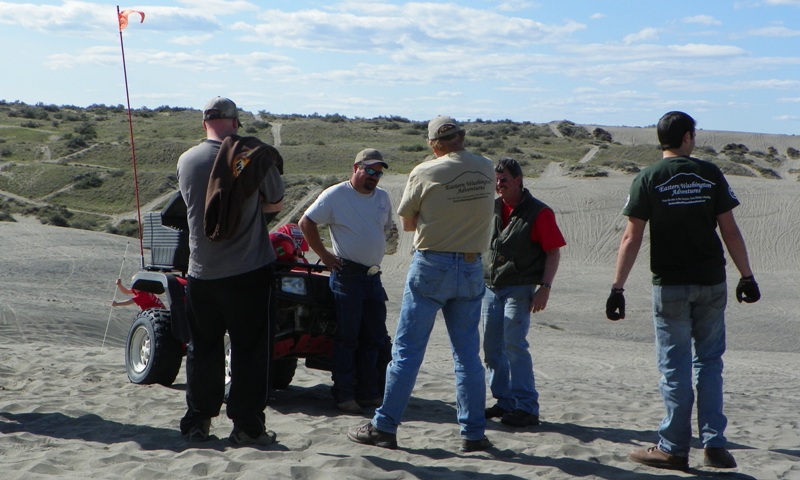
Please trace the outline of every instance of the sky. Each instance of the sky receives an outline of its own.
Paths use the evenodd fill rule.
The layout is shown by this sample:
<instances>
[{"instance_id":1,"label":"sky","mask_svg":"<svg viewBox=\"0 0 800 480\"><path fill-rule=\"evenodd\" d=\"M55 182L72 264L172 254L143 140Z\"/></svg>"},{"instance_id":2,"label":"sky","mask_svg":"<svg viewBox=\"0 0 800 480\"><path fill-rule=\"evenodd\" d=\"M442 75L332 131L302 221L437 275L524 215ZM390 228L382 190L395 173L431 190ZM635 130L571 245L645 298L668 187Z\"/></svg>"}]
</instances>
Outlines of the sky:
<instances>
[{"instance_id":1,"label":"sky","mask_svg":"<svg viewBox=\"0 0 800 480\"><path fill-rule=\"evenodd\" d=\"M680 110L694 116L700 129L800 135L800 0L683 1L531 0L388 1L376 0L183 0L125 4L97 1L45 0L34 3L0 0L0 100L86 107L92 104L122 105L134 108L167 106L199 108L216 95L232 98L243 111L283 114L338 114L353 118L396 116L423 122L437 115L450 115L459 120L509 120L541 123L565 119L581 124L616 126L652 126L665 111ZM120 35L116 8L145 12L144 22L136 12Z\"/></svg>"}]
</instances>

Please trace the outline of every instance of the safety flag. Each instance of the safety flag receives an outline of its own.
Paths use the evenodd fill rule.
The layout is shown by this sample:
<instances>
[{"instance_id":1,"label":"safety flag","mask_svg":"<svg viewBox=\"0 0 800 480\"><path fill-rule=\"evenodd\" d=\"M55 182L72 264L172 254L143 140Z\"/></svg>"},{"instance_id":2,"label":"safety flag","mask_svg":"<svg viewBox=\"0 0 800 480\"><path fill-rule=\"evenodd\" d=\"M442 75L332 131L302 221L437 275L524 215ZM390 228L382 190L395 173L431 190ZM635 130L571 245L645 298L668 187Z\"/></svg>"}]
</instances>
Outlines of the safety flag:
<instances>
[{"instance_id":1,"label":"safety flag","mask_svg":"<svg viewBox=\"0 0 800 480\"><path fill-rule=\"evenodd\" d=\"M118 14L119 20L119 26L120 32L128 26L128 16L132 13L138 13L141 18L140 24L144 22L145 15L144 12L130 9L126 9Z\"/></svg>"}]
</instances>

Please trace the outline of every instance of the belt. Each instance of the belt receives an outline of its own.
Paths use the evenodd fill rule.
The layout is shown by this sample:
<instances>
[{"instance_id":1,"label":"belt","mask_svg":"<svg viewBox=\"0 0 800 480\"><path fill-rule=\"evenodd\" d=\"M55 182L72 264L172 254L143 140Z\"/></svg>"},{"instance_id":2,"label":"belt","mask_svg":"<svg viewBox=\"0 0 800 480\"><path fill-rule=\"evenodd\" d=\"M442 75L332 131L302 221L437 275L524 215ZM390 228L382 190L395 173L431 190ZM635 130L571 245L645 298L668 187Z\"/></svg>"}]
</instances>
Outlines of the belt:
<instances>
[{"instance_id":1,"label":"belt","mask_svg":"<svg viewBox=\"0 0 800 480\"><path fill-rule=\"evenodd\" d=\"M381 273L380 266L378 265L368 266L352 261L345 259L340 259L342 263L342 269L350 270L365 274L369 276L373 276Z\"/></svg>"},{"instance_id":2,"label":"belt","mask_svg":"<svg viewBox=\"0 0 800 480\"><path fill-rule=\"evenodd\" d=\"M453 258L463 258L464 261L468 263L472 263L481 258L481 254L479 253L467 252L469 253L455 252L447 252L427 250L421 250L422 253L428 253L447 256Z\"/></svg>"}]
</instances>

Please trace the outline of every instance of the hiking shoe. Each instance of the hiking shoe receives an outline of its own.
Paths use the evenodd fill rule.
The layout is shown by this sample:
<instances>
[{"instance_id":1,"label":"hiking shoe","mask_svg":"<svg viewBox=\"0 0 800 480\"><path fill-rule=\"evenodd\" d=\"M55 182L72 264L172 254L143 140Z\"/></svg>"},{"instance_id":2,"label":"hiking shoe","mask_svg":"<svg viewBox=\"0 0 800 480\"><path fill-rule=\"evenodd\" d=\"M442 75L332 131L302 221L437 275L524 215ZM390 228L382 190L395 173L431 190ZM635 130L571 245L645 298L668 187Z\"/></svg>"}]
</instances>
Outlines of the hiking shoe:
<instances>
[{"instance_id":1,"label":"hiking shoe","mask_svg":"<svg viewBox=\"0 0 800 480\"><path fill-rule=\"evenodd\" d=\"M482 439L474 440L462 439L462 443L459 451L466 453L486 450L494 446L485 435Z\"/></svg>"},{"instance_id":2,"label":"hiking shoe","mask_svg":"<svg viewBox=\"0 0 800 480\"><path fill-rule=\"evenodd\" d=\"M266 446L271 445L276 442L277 436L274 431L266 430L257 437L252 437L242 430L234 429L229 437L230 443L236 446L246 446L250 445L261 446Z\"/></svg>"},{"instance_id":3,"label":"hiking shoe","mask_svg":"<svg viewBox=\"0 0 800 480\"><path fill-rule=\"evenodd\" d=\"M380 398L376 398L368 400L356 400L356 403L360 406L364 408L377 408L381 406L383 401L383 397L378 397Z\"/></svg>"},{"instance_id":4,"label":"hiking shoe","mask_svg":"<svg viewBox=\"0 0 800 480\"><path fill-rule=\"evenodd\" d=\"M209 433L210 429L211 421L210 419L204 419L196 422L189 430L184 436L188 442L192 443L201 442L205 442L209 440Z\"/></svg>"},{"instance_id":5,"label":"hiking shoe","mask_svg":"<svg viewBox=\"0 0 800 480\"><path fill-rule=\"evenodd\" d=\"M487 419L496 418L500 418L504 415L510 411L504 409L497 404L493 406L485 409L485 418Z\"/></svg>"},{"instance_id":6,"label":"hiking shoe","mask_svg":"<svg viewBox=\"0 0 800 480\"><path fill-rule=\"evenodd\" d=\"M346 413L359 414L363 413L362 407L354 400L349 400L344 402L338 403L336 405L337 409Z\"/></svg>"},{"instance_id":7,"label":"hiking shoe","mask_svg":"<svg viewBox=\"0 0 800 480\"><path fill-rule=\"evenodd\" d=\"M540 424L539 417L536 415L532 414L520 409L516 409L507 413L502 416L501 421L505 425L521 427L530 426L536 426Z\"/></svg>"},{"instance_id":8,"label":"hiking shoe","mask_svg":"<svg viewBox=\"0 0 800 480\"><path fill-rule=\"evenodd\" d=\"M396 434L385 432L378 429L370 422L364 425L350 428L347 433L348 438L354 442L367 445L372 445L383 448L392 449L397 449Z\"/></svg>"},{"instance_id":9,"label":"hiking shoe","mask_svg":"<svg viewBox=\"0 0 800 480\"><path fill-rule=\"evenodd\" d=\"M736 468L737 466L735 459L729 451L724 448L718 447L709 447L704 449L704 465L708 467L719 468Z\"/></svg>"},{"instance_id":10,"label":"hiking shoe","mask_svg":"<svg viewBox=\"0 0 800 480\"><path fill-rule=\"evenodd\" d=\"M674 470L688 470L689 466L688 457L676 456L663 451L655 446L645 449L639 450L635 450L629 453L628 457L631 461L653 467Z\"/></svg>"}]
</instances>

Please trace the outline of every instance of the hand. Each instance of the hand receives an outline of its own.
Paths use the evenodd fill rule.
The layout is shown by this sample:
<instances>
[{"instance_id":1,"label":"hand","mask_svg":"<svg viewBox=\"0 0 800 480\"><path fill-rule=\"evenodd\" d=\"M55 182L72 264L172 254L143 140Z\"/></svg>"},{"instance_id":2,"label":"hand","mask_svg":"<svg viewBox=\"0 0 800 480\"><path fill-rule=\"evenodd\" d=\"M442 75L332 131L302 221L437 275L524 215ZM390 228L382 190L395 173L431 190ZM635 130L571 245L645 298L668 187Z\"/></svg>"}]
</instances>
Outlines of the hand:
<instances>
[{"instance_id":1,"label":"hand","mask_svg":"<svg viewBox=\"0 0 800 480\"><path fill-rule=\"evenodd\" d=\"M115 283L117 284L115 285L119 285L121 284L121 280L119 277L118 279L116 279Z\"/></svg>"},{"instance_id":2,"label":"hand","mask_svg":"<svg viewBox=\"0 0 800 480\"><path fill-rule=\"evenodd\" d=\"M736 298L739 303L743 301L746 303L753 303L758 301L761 296L758 285L753 276L752 275L747 277L742 277L739 281L736 288Z\"/></svg>"},{"instance_id":3,"label":"hand","mask_svg":"<svg viewBox=\"0 0 800 480\"><path fill-rule=\"evenodd\" d=\"M624 290L623 288L612 288L611 293L606 302L606 314L608 319L614 321L625 318L625 299L623 294Z\"/></svg>"}]
</instances>

